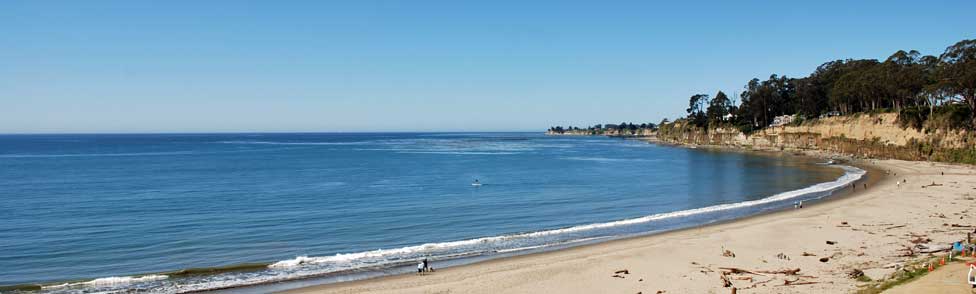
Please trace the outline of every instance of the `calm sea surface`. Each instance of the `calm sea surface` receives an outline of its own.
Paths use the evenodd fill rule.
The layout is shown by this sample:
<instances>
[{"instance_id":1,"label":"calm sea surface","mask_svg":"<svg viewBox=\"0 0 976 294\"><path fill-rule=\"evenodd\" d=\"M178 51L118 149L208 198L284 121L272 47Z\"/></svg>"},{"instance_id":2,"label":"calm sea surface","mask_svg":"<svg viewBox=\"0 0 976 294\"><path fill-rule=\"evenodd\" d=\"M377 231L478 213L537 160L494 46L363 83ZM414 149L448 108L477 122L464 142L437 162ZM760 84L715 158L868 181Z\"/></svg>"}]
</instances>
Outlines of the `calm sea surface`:
<instances>
[{"instance_id":1,"label":"calm sea surface","mask_svg":"<svg viewBox=\"0 0 976 294\"><path fill-rule=\"evenodd\" d=\"M16 135L0 136L0 285L44 284L44 292L78 292L139 289L155 292L175 292L280 281L346 271L401 266L428 256L436 261L510 253L692 226L792 206L793 201L823 197L864 173L858 169L821 165L798 158L761 156L658 146L638 141L596 137L550 137L532 133L372 133L360 134ZM213 275L185 275L170 272L180 269L230 267Z\"/></svg>"}]
</instances>

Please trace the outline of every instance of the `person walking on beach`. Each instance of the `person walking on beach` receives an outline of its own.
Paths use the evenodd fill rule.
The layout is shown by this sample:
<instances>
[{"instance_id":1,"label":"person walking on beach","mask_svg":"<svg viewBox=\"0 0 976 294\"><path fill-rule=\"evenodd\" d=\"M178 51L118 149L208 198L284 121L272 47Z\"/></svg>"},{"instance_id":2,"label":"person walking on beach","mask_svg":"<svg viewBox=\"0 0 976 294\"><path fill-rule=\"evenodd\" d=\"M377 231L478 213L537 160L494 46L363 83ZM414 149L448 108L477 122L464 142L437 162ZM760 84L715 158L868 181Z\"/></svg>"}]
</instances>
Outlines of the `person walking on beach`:
<instances>
[{"instance_id":1,"label":"person walking on beach","mask_svg":"<svg viewBox=\"0 0 976 294\"><path fill-rule=\"evenodd\" d=\"M429 266L429 262L427 258L424 258L422 262L423 266L423 271L425 272L429 271L430 267Z\"/></svg>"},{"instance_id":2,"label":"person walking on beach","mask_svg":"<svg viewBox=\"0 0 976 294\"><path fill-rule=\"evenodd\" d=\"M417 267L417 271L418 275L423 275L423 273L425 269L425 263L422 261L418 263Z\"/></svg>"}]
</instances>

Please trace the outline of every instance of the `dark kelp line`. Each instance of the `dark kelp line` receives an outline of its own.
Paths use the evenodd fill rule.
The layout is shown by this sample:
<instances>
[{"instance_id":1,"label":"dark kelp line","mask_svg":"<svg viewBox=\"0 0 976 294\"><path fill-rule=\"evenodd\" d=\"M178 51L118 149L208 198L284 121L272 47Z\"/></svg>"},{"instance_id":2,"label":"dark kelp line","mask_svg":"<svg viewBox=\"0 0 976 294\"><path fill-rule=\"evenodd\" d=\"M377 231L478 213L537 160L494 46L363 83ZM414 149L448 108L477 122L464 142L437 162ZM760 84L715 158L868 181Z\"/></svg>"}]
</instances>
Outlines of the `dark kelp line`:
<instances>
[{"instance_id":1,"label":"dark kelp line","mask_svg":"<svg viewBox=\"0 0 976 294\"><path fill-rule=\"evenodd\" d=\"M136 278L154 276L166 276L169 278L182 278L230 273L241 272L254 272L267 269L271 263L244 263L231 265L212 267L190 268L178 270L161 272L135 274L128 276ZM85 283L99 278L88 278L86 279L80 279L39 283L35 283L11 285L0 285L0 291L26 292L27 291L40 291L47 287L56 287L62 285L67 288L80 286Z\"/></svg>"}]
</instances>

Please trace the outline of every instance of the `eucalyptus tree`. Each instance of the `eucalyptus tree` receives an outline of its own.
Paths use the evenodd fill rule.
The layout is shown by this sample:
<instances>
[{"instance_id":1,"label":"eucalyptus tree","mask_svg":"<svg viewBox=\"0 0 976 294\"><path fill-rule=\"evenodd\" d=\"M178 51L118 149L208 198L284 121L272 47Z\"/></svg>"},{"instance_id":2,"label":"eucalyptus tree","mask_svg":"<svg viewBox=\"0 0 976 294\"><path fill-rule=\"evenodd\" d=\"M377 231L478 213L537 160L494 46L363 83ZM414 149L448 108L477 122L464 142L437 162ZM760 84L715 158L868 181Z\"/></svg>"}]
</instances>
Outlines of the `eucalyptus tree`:
<instances>
[{"instance_id":1,"label":"eucalyptus tree","mask_svg":"<svg viewBox=\"0 0 976 294\"><path fill-rule=\"evenodd\" d=\"M944 89L954 96L958 96L968 106L971 123L972 126L976 127L976 40L971 39L969 40L962 40L947 48L945 52L939 57L940 63L940 67L938 73L938 83L944 86Z\"/></svg>"}]
</instances>

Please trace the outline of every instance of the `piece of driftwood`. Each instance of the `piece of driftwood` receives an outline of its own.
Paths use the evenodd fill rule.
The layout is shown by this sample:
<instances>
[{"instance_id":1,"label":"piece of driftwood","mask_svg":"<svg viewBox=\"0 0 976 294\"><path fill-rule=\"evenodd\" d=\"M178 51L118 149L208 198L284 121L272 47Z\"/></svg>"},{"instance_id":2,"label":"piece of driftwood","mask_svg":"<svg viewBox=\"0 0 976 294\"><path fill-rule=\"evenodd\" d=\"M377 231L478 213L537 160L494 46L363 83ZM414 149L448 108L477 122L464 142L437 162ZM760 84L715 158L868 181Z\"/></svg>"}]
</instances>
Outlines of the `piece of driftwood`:
<instances>
[{"instance_id":1,"label":"piece of driftwood","mask_svg":"<svg viewBox=\"0 0 976 294\"><path fill-rule=\"evenodd\" d=\"M801 270L800 268L797 268L793 269L787 269L771 271L756 271L757 273L774 274L795 275L797 275Z\"/></svg>"},{"instance_id":2,"label":"piece of driftwood","mask_svg":"<svg viewBox=\"0 0 976 294\"><path fill-rule=\"evenodd\" d=\"M773 274L796 275L802 270L799 268L792 269L772 270L748 270L740 268L730 267L719 267L719 269L724 270L732 274L750 274L754 275Z\"/></svg>"},{"instance_id":3,"label":"piece of driftwood","mask_svg":"<svg viewBox=\"0 0 976 294\"><path fill-rule=\"evenodd\" d=\"M922 253L932 253L946 251L950 250L953 247L950 245L931 245L920 244L916 245L917 250L918 248L917 252Z\"/></svg>"},{"instance_id":4,"label":"piece of driftwood","mask_svg":"<svg viewBox=\"0 0 976 294\"><path fill-rule=\"evenodd\" d=\"M787 282L782 285L779 286L787 286L804 285L813 284L817 284L820 282L810 281L799 281L795 282L785 281Z\"/></svg>"},{"instance_id":5,"label":"piece of driftwood","mask_svg":"<svg viewBox=\"0 0 976 294\"><path fill-rule=\"evenodd\" d=\"M749 276L743 276L741 277L737 277L733 279L738 280L745 280L751 282L753 281L753 277Z\"/></svg>"},{"instance_id":6,"label":"piece of driftwood","mask_svg":"<svg viewBox=\"0 0 976 294\"><path fill-rule=\"evenodd\" d=\"M732 286L732 282L731 281L725 273L724 273L720 275L720 278L723 284L723 287L727 288Z\"/></svg>"},{"instance_id":7,"label":"piece of driftwood","mask_svg":"<svg viewBox=\"0 0 976 294\"><path fill-rule=\"evenodd\" d=\"M921 244L928 243L932 241L930 238L922 237L917 237L909 241L914 244Z\"/></svg>"},{"instance_id":8,"label":"piece of driftwood","mask_svg":"<svg viewBox=\"0 0 976 294\"><path fill-rule=\"evenodd\" d=\"M830 245L834 245L838 243L835 241L831 241L829 240L825 242L827 243L825 244Z\"/></svg>"},{"instance_id":9,"label":"piece of driftwood","mask_svg":"<svg viewBox=\"0 0 976 294\"><path fill-rule=\"evenodd\" d=\"M761 275L755 272L739 268L723 267L719 267L719 269L727 271L728 273L735 274L742 274L744 273L746 274Z\"/></svg>"},{"instance_id":10,"label":"piece of driftwood","mask_svg":"<svg viewBox=\"0 0 976 294\"><path fill-rule=\"evenodd\" d=\"M629 270L625 269L621 270L620 270L613 272L616 274L629 274Z\"/></svg>"}]
</instances>

